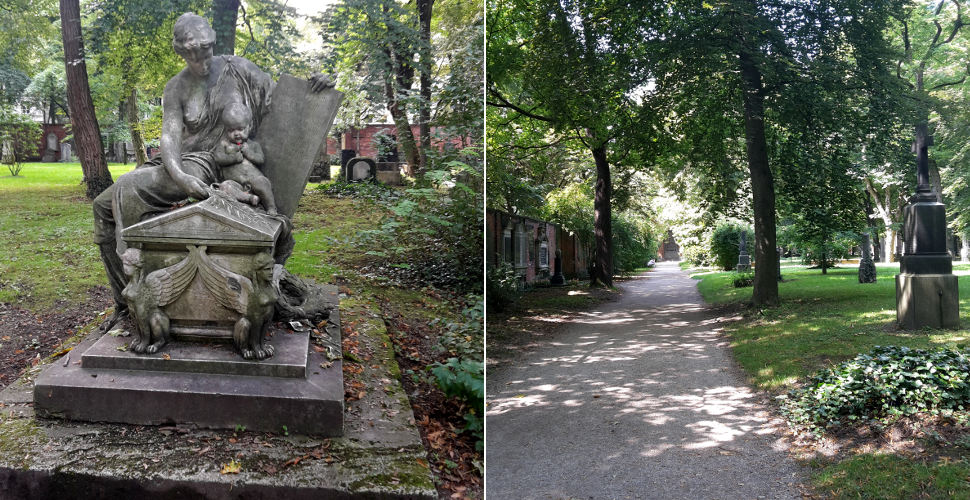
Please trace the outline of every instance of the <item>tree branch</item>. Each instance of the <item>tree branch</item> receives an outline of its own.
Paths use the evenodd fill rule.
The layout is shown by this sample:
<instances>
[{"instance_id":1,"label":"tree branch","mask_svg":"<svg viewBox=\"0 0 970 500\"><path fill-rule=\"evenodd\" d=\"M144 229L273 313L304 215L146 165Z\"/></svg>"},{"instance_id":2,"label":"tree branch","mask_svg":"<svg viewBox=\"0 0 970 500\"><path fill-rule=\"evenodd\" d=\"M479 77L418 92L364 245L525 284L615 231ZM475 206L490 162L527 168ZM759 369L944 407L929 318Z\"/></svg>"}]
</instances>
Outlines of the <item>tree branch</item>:
<instances>
[{"instance_id":1,"label":"tree branch","mask_svg":"<svg viewBox=\"0 0 970 500\"><path fill-rule=\"evenodd\" d=\"M938 90L948 86L962 84L967 78L967 73L970 73L970 64L969 62L967 68L967 72L958 80L950 82L944 82L936 85L931 88L930 91Z\"/></svg>"},{"instance_id":2,"label":"tree branch","mask_svg":"<svg viewBox=\"0 0 970 500\"><path fill-rule=\"evenodd\" d=\"M500 101L498 104L486 101L486 103L495 107L499 107L511 109L527 117L546 122L554 122L551 118L534 113L530 110L526 110L510 102L497 90L493 86L489 86L489 94L491 95Z\"/></svg>"}]
</instances>

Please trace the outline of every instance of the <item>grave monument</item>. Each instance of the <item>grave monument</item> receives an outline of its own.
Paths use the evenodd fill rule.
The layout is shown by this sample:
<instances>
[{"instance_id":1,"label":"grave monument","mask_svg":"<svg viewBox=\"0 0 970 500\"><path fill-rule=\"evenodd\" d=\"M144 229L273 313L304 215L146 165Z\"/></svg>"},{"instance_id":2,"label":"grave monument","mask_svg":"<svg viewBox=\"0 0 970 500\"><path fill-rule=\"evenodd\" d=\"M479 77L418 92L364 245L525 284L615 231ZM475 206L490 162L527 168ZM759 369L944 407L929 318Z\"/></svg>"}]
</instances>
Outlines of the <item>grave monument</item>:
<instances>
[{"instance_id":1,"label":"grave monument","mask_svg":"<svg viewBox=\"0 0 970 500\"><path fill-rule=\"evenodd\" d=\"M740 234L738 263L736 266L736 272L747 272L751 270L750 261L750 257L747 251L746 244L746 232L742 231Z\"/></svg>"},{"instance_id":2,"label":"grave monument","mask_svg":"<svg viewBox=\"0 0 970 500\"><path fill-rule=\"evenodd\" d=\"M348 161L345 172L347 182L363 182L367 181L372 182L376 181L377 175L377 163L374 159L366 157L354 157Z\"/></svg>"},{"instance_id":3,"label":"grave monument","mask_svg":"<svg viewBox=\"0 0 970 500\"><path fill-rule=\"evenodd\" d=\"M168 82L164 91L161 156L124 175L94 201L95 234L116 302L114 314L94 336L101 336L82 352L70 353L67 362L54 364L35 379L34 400L37 415L78 420L149 424L177 423L217 429L244 426L251 430L280 431L336 436L342 434L343 394L336 289L308 284L286 272L284 265L293 247L290 222L342 98L325 75L316 74L307 81L283 74L277 82L244 57L212 55L215 33L204 18L187 12L175 22L173 45L187 67ZM235 182L213 154L238 155L237 163L252 160L270 184L277 209L267 211L245 179ZM242 107L249 113L236 113L239 122L223 123L223 110ZM233 145L224 141L239 136Z\"/></svg>"},{"instance_id":4,"label":"grave monument","mask_svg":"<svg viewBox=\"0 0 970 500\"><path fill-rule=\"evenodd\" d=\"M925 122L916 127L916 137L914 148L917 155L917 174L918 186L908 205L904 209L904 252L900 262L900 273L896 277L897 322L900 328L910 330L926 327L954 329L959 328L959 302L957 278L952 272L952 260L946 246L946 228L945 209L930 186L927 149L933 142Z\"/></svg>"}]
</instances>

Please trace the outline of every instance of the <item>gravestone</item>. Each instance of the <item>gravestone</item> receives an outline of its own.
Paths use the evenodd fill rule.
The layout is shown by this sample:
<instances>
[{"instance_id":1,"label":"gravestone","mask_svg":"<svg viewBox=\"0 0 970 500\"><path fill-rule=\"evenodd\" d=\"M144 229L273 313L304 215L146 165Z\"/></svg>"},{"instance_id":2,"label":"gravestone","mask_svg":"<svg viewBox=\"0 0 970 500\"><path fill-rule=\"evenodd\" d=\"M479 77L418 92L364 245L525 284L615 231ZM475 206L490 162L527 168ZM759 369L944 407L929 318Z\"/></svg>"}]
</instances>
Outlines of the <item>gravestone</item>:
<instances>
[{"instance_id":1,"label":"gravestone","mask_svg":"<svg viewBox=\"0 0 970 500\"><path fill-rule=\"evenodd\" d=\"M326 151L327 151L326 141L324 141L309 174L308 182L321 182L324 180L330 180L330 158Z\"/></svg>"},{"instance_id":2,"label":"gravestone","mask_svg":"<svg viewBox=\"0 0 970 500\"><path fill-rule=\"evenodd\" d=\"M45 150L42 156L42 162L51 162L55 161L56 156L58 149L58 139L56 133L50 132L46 137L45 146Z\"/></svg>"},{"instance_id":3,"label":"gravestone","mask_svg":"<svg viewBox=\"0 0 970 500\"><path fill-rule=\"evenodd\" d=\"M877 280L877 274L871 251L870 235L868 233L864 233L862 237L862 256L860 262L858 273L858 277L859 283L875 283Z\"/></svg>"},{"instance_id":4,"label":"gravestone","mask_svg":"<svg viewBox=\"0 0 970 500\"><path fill-rule=\"evenodd\" d=\"M747 251L746 244L746 232L742 230L740 234L738 263L736 266L736 271L741 272L746 272L751 270L750 262L750 257Z\"/></svg>"},{"instance_id":5,"label":"gravestone","mask_svg":"<svg viewBox=\"0 0 970 500\"><path fill-rule=\"evenodd\" d=\"M234 428L240 425L252 430L293 432L331 436L341 435L344 415L337 287L323 287L314 294L329 308L329 315L315 331L301 323L291 323L293 331L278 328L270 321L283 285L281 265L274 265L272 256L285 219L268 216L216 189L206 199L129 226L120 233L127 248L123 256L129 282L123 293L132 311L133 340L106 334L70 362L53 364L35 379L34 404L38 415L79 420L146 424L183 423L208 428ZM284 75L279 81L256 136L266 157L262 173L271 180L280 215L289 218L293 215L319 148L336 114L342 95L332 88L313 94L307 81ZM235 343L240 352L233 352L227 341ZM148 349L137 341L147 337Z\"/></svg>"},{"instance_id":6,"label":"gravestone","mask_svg":"<svg viewBox=\"0 0 970 500\"><path fill-rule=\"evenodd\" d=\"M963 237L960 240L960 261L965 262L970 261L970 234L966 233L963 233Z\"/></svg>"},{"instance_id":7,"label":"gravestone","mask_svg":"<svg viewBox=\"0 0 970 500\"><path fill-rule=\"evenodd\" d=\"M917 190L904 210L904 251L900 261L900 272L896 277L897 322L900 328L909 330L927 327L954 329L959 328L959 299L957 278L952 272L952 260L946 246L946 219L944 206L938 199L929 182L928 148L933 142L925 122L916 127L916 139L913 147L917 155Z\"/></svg>"},{"instance_id":8,"label":"gravestone","mask_svg":"<svg viewBox=\"0 0 970 500\"><path fill-rule=\"evenodd\" d=\"M399 185L403 184L403 178L402 176L399 162L379 162L377 164L377 169L376 176L378 182L389 185Z\"/></svg>"},{"instance_id":9,"label":"gravestone","mask_svg":"<svg viewBox=\"0 0 970 500\"><path fill-rule=\"evenodd\" d=\"M305 188L311 168L335 118L343 93L330 89L315 94L310 89L309 82L284 74L277 82L268 114L263 119L254 139L262 146L265 157L263 173L271 182L279 213L292 217Z\"/></svg>"},{"instance_id":10,"label":"gravestone","mask_svg":"<svg viewBox=\"0 0 970 500\"><path fill-rule=\"evenodd\" d=\"M557 286L564 285L565 282L563 273L562 272L562 253L560 249L555 250L554 267L554 274L550 278L550 284Z\"/></svg>"},{"instance_id":11,"label":"gravestone","mask_svg":"<svg viewBox=\"0 0 970 500\"><path fill-rule=\"evenodd\" d=\"M346 168L346 175L345 180L348 182L355 182L376 181L377 175L377 164L373 159L365 157L356 157L348 161Z\"/></svg>"},{"instance_id":12,"label":"gravestone","mask_svg":"<svg viewBox=\"0 0 970 500\"><path fill-rule=\"evenodd\" d=\"M61 144L61 155L60 162L65 163L71 162L72 158L72 149L70 143L65 142Z\"/></svg>"},{"instance_id":13,"label":"gravestone","mask_svg":"<svg viewBox=\"0 0 970 500\"><path fill-rule=\"evenodd\" d=\"M781 282L783 279L781 271L781 260L783 256L783 252L781 247L777 247L776 249L778 257L777 264L777 281Z\"/></svg>"}]
</instances>

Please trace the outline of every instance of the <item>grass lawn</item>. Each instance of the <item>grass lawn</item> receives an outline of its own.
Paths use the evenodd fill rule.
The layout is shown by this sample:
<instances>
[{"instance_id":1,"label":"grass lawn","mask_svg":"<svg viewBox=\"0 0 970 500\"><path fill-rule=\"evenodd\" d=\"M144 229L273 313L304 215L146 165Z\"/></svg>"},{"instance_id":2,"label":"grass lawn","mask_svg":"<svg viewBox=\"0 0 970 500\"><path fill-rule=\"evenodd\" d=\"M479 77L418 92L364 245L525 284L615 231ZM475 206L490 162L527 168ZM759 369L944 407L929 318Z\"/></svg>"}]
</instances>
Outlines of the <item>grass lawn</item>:
<instances>
[{"instance_id":1,"label":"grass lawn","mask_svg":"<svg viewBox=\"0 0 970 500\"><path fill-rule=\"evenodd\" d=\"M959 277L961 330L898 331L895 327L895 276L898 272L898 264L877 264L878 280L876 284L859 284L856 265L845 264L822 275L820 270L790 264L782 268L784 281L779 284L781 306L757 311L748 309L742 320L727 325L724 330L730 337L735 357L757 387L778 394L794 387L818 370L851 358L878 345L895 345L931 349L949 344L963 346L970 344L970 264L955 264L954 271ZM840 498L970 498L970 450L951 442L936 443L947 457L942 459L874 453L862 453L834 461L817 463L815 486L828 497ZM741 303L750 299L751 288L732 288L732 272L699 272L691 275L699 280L698 289L708 303L724 305Z\"/></svg>"},{"instance_id":2,"label":"grass lawn","mask_svg":"<svg viewBox=\"0 0 970 500\"><path fill-rule=\"evenodd\" d=\"M3 257L0 261L0 302L14 302L35 312L49 310L56 301L82 302L88 288L106 283L97 248L93 241L93 221L90 201L85 198L80 163L27 163L18 176L0 176L0 239L3 243ZM132 169L133 165L110 164L113 179Z\"/></svg>"},{"instance_id":3,"label":"grass lawn","mask_svg":"<svg viewBox=\"0 0 970 500\"><path fill-rule=\"evenodd\" d=\"M778 285L781 305L776 308L762 310L743 321L727 327L736 359L750 373L757 387L770 390L785 390L820 369L853 357L878 345L900 345L916 348L932 348L944 345L970 343L970 328L955 331L933 330L916 332L896 331L895 326L895 276L898 272L898 264L877 264L878 281L873 284L858 284L858 267L842 266L822 275L820 270L796 266L782 267L784 281ZM750 299L751 288L733 288L731 272L693 274L701 280L697 287L707 302L714 304L738 303ZM970 317L970 275L959 276L961 318ZM956 273L970 269L970 264L954 265ZM970 327L970 321L964 321L964 327Z\"/></svg>"}]
</instances>

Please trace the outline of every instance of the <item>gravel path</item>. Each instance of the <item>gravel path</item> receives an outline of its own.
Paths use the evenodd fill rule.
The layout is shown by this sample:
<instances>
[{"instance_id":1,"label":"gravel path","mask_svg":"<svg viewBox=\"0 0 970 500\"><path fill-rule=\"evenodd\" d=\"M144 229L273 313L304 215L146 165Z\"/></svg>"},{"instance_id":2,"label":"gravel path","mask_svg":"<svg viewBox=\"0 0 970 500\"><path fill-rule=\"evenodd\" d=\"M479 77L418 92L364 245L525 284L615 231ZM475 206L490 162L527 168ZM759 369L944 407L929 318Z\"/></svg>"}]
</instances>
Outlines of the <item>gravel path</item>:
<instances>
[{"instance_id":1,"label":"gravel path","mask_svg":"<svg viewBox=\"0 0 970 500\"><path fill-rule=\"evenodd\" d=\"M512 363L487 371L486 490L487 499L614 499L637 498L676 499L775 499L802 498L798 485L805 474L787 455L778 427L764 407L762 397L750 389L731 358L727 341L718 334L718 319L705 309L694 282L673 263L661 263L653 272L621 284L624 294L620 300L603 305L563 330L549 346L526 354Z\"/></svg>"}]
</instances>

